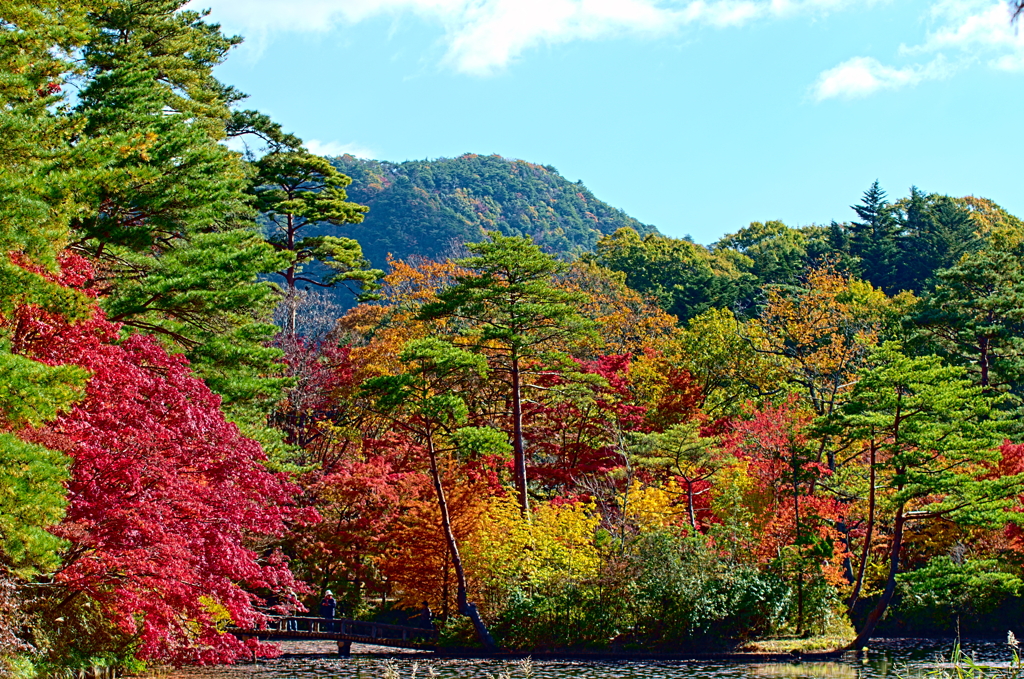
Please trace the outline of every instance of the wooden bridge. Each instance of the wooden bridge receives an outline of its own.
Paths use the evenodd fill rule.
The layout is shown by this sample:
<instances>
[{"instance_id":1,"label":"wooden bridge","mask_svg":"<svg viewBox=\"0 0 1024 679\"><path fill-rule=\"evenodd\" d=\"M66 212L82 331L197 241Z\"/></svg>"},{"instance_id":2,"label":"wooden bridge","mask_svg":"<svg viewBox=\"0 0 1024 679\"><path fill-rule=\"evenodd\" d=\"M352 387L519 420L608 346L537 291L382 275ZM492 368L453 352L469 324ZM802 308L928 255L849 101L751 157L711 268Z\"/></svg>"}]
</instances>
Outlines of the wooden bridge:
<instances>
[{"instance_id":1,"label":"wooden bridge","mask_svg":"<svg viewBox=\"0 0 1024 679\"><path fill-rule=\"evenodd\" d=\"M229 633L242 637L247 636L269 641L292 640L337 640L339 656L349 657L352 642L383 646L431 651L436 650L437 631L431 628L395 625L341 618L330 620L318 617L268 616L264 627L257 629L228 628Z\"/></svg>"}]
</instances>

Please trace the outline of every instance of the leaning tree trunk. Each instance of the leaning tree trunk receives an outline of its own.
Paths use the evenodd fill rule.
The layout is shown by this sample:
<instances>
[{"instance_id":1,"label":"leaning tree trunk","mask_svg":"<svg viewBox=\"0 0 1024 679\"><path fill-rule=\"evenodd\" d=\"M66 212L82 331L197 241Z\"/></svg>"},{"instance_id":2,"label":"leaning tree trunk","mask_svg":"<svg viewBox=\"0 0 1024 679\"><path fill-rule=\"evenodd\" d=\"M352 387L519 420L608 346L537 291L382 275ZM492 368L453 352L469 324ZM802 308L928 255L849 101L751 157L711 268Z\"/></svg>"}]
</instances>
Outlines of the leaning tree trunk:
<instances>
[{"instance_id":1,"label":"leaning tree trunk","mask_svg":"<svg viewBox=\"0 0 1024 679\"><path fill-rule=\"evenodd\" d=\"M512 355L511 376L513 427L513 440L515 479L521 513L524 518L529 516L529 502L527 486L526 458L522 422L522 411L521 378L519 360L518 356Z\"/></svg>"},{"instance_id":2,"label":"leaning tree trunk","mask_svg":"<svg viewBox=\"0 0 1024 679\"><path fill-rule=\"evenodd\" d=\"M493 652L497 647L485 624L482 620L475 604L468 601L467 581L457 543L452 528L445 494L441 481L433 439L428 436L428 450L430 461L431 476L433 481L441 515L443 530L454 570L457 578L457 603L459 612L470 618L480 642L488 652Z\"/></svg>"},{"instance_id":3,"label":"leaning tree trunk","mask_svg":"<svg viewBox=\"0 0 1024 679\"><path fill-rule=\"evenodd\" d=\"M870 443L869 458L869 499L867 524L861 558L853 590L848 605L848 612L852 614L859 598L862 589L866 568L870 555L870 549L873 536L876 502L876 491L875 487L876 479L876 442L872 439Z\"/></svg>"},{"instance_id":4,"label":"leaning tree trunk","mask_svg":"<svg viewBox=\"0 0 1024 679\"><path fill-rule=\"evenodd\" d=\"M899 556L902 544L902 536L906 519L905 519L902 504L897 510L890 554L890 566L885 588L879 601L868 617L863 628L845 650L861 650L870 639L877 625L892 599L896 589L896 578L899 568Z\"/></svg>"}]
</instances>

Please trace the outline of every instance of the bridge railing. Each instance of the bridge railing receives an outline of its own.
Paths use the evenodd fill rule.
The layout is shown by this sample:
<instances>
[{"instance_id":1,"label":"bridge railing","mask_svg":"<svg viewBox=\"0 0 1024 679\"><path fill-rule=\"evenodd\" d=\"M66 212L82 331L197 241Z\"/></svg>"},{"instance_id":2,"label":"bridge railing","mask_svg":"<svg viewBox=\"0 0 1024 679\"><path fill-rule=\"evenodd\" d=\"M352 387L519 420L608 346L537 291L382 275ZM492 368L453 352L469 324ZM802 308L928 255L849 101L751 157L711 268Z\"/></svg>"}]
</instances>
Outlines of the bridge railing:
<instances>
[{"instance_id":1,"label":"bridge railing","mask_svg":"<svg viewBox=\"0 0 1024 679\"><path fill-rule=\"evenodd\" d=\"M437 637L437 631L431 628L397 625L348 619L334 619L330 620L320 617L288 616L267 616L265 630L285 634L289 632L306 632L334 634L359 637L370 640L393 641L431 641Z\"/></svg>"}]
</instances>

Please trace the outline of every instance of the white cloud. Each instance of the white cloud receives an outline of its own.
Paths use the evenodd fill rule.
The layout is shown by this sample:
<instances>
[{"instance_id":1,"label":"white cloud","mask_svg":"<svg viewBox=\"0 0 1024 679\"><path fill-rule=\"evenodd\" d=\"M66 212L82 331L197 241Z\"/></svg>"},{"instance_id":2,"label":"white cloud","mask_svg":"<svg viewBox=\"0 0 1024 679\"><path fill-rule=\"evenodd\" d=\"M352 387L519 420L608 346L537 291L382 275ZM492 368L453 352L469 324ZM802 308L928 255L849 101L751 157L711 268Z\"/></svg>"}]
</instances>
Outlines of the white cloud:
<instances>
[{"instance_id":1,"label":"white cloud","mask_svg":"<svg viewBox=\"0 0 1024 679\"><path fill-rule=\"evenodd\" d=\"M1024 35L1011 23L1009 5L1005 0L938 0L930 6L926 17L930 27L922 43L915 45L901 45L897 55L904 58L926 57L927 61L899 67L887 66L871 57L854 57L821 74L812 91L818 101L833 98L852 98L866 96L882 90L892 90L915 85L923 81L944 78L956 71L983 60L991 67L1002 70L1024 71Z\"/></svg>"},{"instance_id":2,"label":"white cloud","mask_svg":"<svg viewBox=\"0 0 1024 679\"><path fill-rule=\"evenodd\" d=\"M629 35L653 36L667 34L689 25L724 27L743 25L756 20L783 18L800 14L826 12L878 0L306 0L302 2L283 2L279 0L201 0L198 4L212 7L214 19L254 39L257 45L280 32L325 32L342 25L353 25L370 18L410 12L439 23L444 30L446 49L445 62L461 72L483 76L501 69L525 51L539 45Z\"/></svg>"},{"instance_id":3,"label":"white cloud","mask_svg":"<svg viewBox=\"0 0 1024 679\"><path fill-rule=\"evenodd\" d=\"M821 74L813 89L813 96L818 101L834 98L852 99L867 96L883 90L894 90L915 85L922 81L945 77L952 72L941 55L925 66L915 65L902 68L888 67L871 57L854 57Z\"/></svg>"},{"instance_id":4,"label":"white cloud","mask_svg":"<svg viewBox=\"0 0 1024 679\"><path fill-rule=\"evenodd\" d=\"M304 142L305 146L312 154L322 156L340 156L345 154L349 154L361 158L372 159L375 155L373 151L357 143L341 143L337 141L328 141L324 142L316 139L311 139Z\"/></svg>"}]
</instances>

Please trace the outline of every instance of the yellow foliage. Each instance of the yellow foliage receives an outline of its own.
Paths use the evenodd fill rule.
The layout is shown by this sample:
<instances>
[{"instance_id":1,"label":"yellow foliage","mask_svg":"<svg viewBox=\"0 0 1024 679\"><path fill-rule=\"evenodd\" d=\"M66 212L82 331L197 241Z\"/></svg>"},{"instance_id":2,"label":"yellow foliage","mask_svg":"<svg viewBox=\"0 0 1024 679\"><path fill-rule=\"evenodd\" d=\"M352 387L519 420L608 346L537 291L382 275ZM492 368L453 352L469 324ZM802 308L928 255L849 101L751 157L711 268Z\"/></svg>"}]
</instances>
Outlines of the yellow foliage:
<instances>
[{"instance_id":1,"label":"yellow foliage","mask_svg":"<svg viewBox=\"0 0 1024 679\"><path fill-rule=\"evenodd\" d=\"M403 369L397 357L405 343L443 329L446 321L424 322L415 319L422 305L435 301L438 291L458 277L470 273L451 262L439 262L424 260L414 265L398 260L388 259L390 271L384 278L382 290L383 304L365 304L357 306L340 320L338 329L353 346L352 355L353 363L361 370L356 376L357 381L376 376L400 374Z\"/></svg>"},{"instance_id":2,"label":"yellow foliage","mask_svg":"<svg viewBox=\"0 0 1024 679\"><path fill-rule=\"evenodd\" d=\"M691 319L680 339L678 364L689 372L703 394L703 408L706 413L717 416L734 414L742 403L758 394L772 391L784 375L780 359L767 352L768 340L759 325L741 323L729 309L711 309Z\"/></svg>"},{"instance_id":3,"label":"yellow foliage","mask_svg":"<svg viewBox=\"0 0 1024 679\"><path fill-rule=\"evenodd\" d=\"M598 334L595 338L584 338L590 345L586 349L607 354L640 354L647 348L663 344L679 334L676 317L660 309L653 298L647 298L626 286L624 274L605 269L593 263L575 262L558 285L564 290L586 294L586 299L579 311L586 317L595 320Z\"/></svg>"},{"instance_id":4,"label":"yellow foliage","mask_svg":"<svg viewBox=\"0 0 1024 679\"><path fill-rule=\"evenodd\" d=\"M557 506L550 504L539 505L528 520L523 518L513 496L491 499L491 507L466 545L464 557L468 573L474 582L475 588L489 591L506 590L515 586L541 586L547 583L568 578L585 578L595 576L601 565L600 555L593 538L600 519L593 503L573 503Z\"/></svg>"},{"instance_id":5,"label":"yellow foliage","mask_svg":"<svg viewBox=\"0 0 1024 679\"><path fill-rule=\"evenodd\" d=\"M645 486L638 481L634 481L626 492L620 494L617 499L618 505L628 519L632 521L641 532L645 532L683 524L688 520L685 504L679 504L679 499L684 493L673 478L664 487L652 486Z\"/></svg>"},{"instance_id":6,"label":"yellow foliage","mask_svg":"<svg viewBox=\"0 0 1024 679\"><path fill-rule=\"evenodd\" d=\"M210 617L216 628L221 631L233 623L231 615L228 609L222 604L214 598L207 596L200 596L199 602L203 609ZM199 630L198 626L195 627L197 634Z\"/></svg>"},{"instance_id":7,"label":"yellow foliage","mask_svg":"<svg viewBox=\"0 0 1024 679\"><path fill-rule=\"evenodd\" d=\"M802 395L817 414L824 414L838 405L853 387L855 374L861 366L871 347L877 344L880 330L887 322L891 313L891 299L868 283L850 278L829 266L809 270L803 289L795 293L788 293L778 288L768 288L766 307L758 322L767 341L767 349L784 360L790 381L801 388Z\"/></svg>"}]
</instances>

